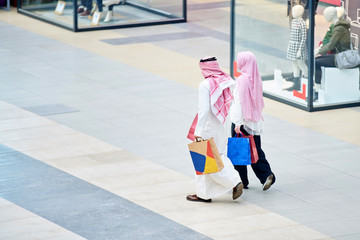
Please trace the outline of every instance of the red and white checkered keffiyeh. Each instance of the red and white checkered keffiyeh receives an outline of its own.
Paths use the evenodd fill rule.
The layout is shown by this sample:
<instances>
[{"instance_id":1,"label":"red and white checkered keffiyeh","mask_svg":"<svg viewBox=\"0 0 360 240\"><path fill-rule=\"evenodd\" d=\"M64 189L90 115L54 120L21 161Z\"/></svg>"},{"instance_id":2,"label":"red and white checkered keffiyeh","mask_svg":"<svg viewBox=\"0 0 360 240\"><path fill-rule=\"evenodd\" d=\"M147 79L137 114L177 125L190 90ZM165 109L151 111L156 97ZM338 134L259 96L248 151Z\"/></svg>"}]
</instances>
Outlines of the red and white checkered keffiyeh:
<instances>
[{"instance_id":1,"label":"red and white checkered keffiyeh","mask_svg":"<svg viewBox=\"0 0 360 240\"><path fill-rule=\"evenodd\" d=\"M199 63L203 76L209 81L210 87L210 93L211 109L220 122L224 124L230 108L233 97L230 88L234 83L233 79L227 74L221 70L216 60L212 61L208 61Z\"/></svg>"}]
</instances>

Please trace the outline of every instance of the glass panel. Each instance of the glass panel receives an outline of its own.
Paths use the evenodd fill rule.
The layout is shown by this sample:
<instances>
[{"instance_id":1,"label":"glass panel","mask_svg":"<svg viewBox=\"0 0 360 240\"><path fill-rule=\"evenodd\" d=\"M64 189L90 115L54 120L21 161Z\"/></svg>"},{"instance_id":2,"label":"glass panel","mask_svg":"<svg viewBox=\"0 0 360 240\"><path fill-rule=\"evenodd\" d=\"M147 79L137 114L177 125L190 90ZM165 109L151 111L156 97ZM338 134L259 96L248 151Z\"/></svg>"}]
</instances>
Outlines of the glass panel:
<instances>
[{"instance_id":1,"label":"glass panel","mask_svg":"<svg viewBox=\"0 0 360 240\"><path fill-rule=\"evenodd\" d=\"M167 22L175 20L184 20L184 8L185 0L174 0L170 1L166 0L77 0L77 8L74 13L74 0L21 0L22 4L20 8L20 12L25 11L50 22L70 28L75 30L74 21L74 17L76 17L78 29L85 29L101 27L110 27L126 25L153 24L151 23Z\"/></svg>"},{"instance_id":2,"label":"glass panel","mask_svg":"<svg viewBox=\"0 0 360 240\"><path fill-rule=\"evenodd\" d=\"M100 27L118 25L139 24L149 22L159 22L174 19L178 19L182 18L183 6L183 0L168 1L162 0L97 0L94 2L91 0L83 0L78 2L79 7L85 7L93 9L90 11L79 14L78 23L79 29L84 28L95 27L102 26Z\"/></svg>"},{"instance_id":3,"label":"glass panel","mask_svg":"<svg viewBox=\"0 0 360 240\"><path fill-rule=\"evenodd\" d=\"M48 21L65 26L69 28L74 28L73 23L73 0L60 0L62 1L54 0L21 0L21 9L26 11L36 16Z\"/></svg>"},{"instance_id":4,"label":"glass panel","mask_svg":"<svg viewBox=\"0 0 360 240\"><path fill-rule=\"evenodd\" d=\"M236 0L235 5L234 52L235 50L234 60L235 62L237 53L241 51L251 51L256 55L260 71L262 76L264 92L282 99L284 99L300 105L307 106L308 64L307 52L308 40L308 11L303 8L296 13L297 21L289 21L292 19L287 15L292 15L291 7L288 7L287 1L279 0ZM291 23L294 27L294 31L290 30Z\"/></svg>"},{"instance_id":5,"label":"glass panel","mask_svg":"<svg viewBox=\"0 0 360 240\"><path fill-rule=\"evenodd\" d=\"M355 49L359 49L360 19L360 1L338 0L323 0L329 4L319 4L315 22L316 22L315 31L315 47L318 47L321 55L315 58L315 85L316 95L318 98L314 103L314 107L320 107L338 104L354 103L359 102L360 93L359 90L359 68L347 69L340 69L336 67L333 55L339 51L343 51L350 48L350 38ZM350 32L346 31L350 25ZM342 8L334 8L342 5ZM341 36L337 35L341 30Z\"/></svg>"}]
</instances>

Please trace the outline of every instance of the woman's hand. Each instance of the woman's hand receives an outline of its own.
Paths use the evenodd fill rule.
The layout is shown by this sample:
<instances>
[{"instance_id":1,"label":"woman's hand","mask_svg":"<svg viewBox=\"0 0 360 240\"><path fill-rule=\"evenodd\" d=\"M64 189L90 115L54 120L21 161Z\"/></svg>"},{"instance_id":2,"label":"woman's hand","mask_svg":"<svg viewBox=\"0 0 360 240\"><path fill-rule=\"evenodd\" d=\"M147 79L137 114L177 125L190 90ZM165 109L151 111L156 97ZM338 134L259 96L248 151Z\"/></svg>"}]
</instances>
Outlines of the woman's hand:
<instances>
[{"instance_id":1,"label":"woman's hand","mask_svg":"<svg viewBox=\"0 0 360 240\"><path fill-rule=\"evenodd\" d=\"M235 127L234 131L238 134L240 134L241 133L240 128L240 126L235 126Z\"/></svg>"}]
</instances>

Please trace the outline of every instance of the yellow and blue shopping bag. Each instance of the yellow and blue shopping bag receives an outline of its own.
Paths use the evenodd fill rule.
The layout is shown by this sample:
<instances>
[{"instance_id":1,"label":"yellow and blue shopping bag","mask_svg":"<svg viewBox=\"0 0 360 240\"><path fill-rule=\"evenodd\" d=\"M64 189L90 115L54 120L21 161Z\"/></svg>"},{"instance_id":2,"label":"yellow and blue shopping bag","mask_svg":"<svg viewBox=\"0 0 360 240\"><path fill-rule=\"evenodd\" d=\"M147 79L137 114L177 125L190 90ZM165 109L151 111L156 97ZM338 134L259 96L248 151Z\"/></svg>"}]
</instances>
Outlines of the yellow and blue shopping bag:
<instances>
[{"instance_id":1,"label":"yellow and blue shopping bag","mask_svg":"<svg viewBox=\"0 0 360 240\"><path fill-rule=\"evenodd\" d=\"M200 175L218 172L225 167L224 166L217 148L213 139L214 138L209 138L211 139L205 140L195 141L195 142L188 144L188 146L193 163L195 169L196 175Z\"/></svg>"}]
</instances>

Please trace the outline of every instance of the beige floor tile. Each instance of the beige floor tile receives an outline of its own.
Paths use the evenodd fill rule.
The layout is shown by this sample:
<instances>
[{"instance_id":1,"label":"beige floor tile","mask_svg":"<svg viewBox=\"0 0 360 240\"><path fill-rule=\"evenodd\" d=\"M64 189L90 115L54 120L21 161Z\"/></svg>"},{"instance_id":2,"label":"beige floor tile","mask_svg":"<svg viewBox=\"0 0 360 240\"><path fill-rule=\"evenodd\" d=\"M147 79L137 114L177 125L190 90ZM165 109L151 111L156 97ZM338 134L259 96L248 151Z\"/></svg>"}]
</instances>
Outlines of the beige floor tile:
<instances>
[{"instance_id":1,"label":"beige floor tile","mask_svg":"<svg viewBox=\"0 0 360 240\"><path fill-rule=\"evenodd\" d=\"M21 139L16 140L12 141L6 141L6 144L10 147L18 150L19 151L24 151L40 149L48 148L57 146L61 145L61 140L58 139L63 137L66 136L66 138L71 138L73 134L69 135L60 136L54 137L37 137ZM68 143L68 142L63 141L63 144Z\"/></svg>"},{"instance_id":2,"label":"beige floor tile","mask_svg":"<svg viewBox=\"0 0 360 240\"><path fill-rule=\"evenodd\" d=\"M64 158L69 157L82 156L83 154L79 151L78 151L76 147L72 146L61 146L61 148L57 146L56 146L48 148L22 151L25 154L31 157L41 161L44 161L52 159Z\"/></svg>"},{"instance_id":3,"label":"beige floor tile","mask_svg":"<svg viewBox=\"0 0 360 240\"><path fill-rule=\"evenodd\" d=\"M155 200L162 201L163 198L181 195L181 199L185 198L185 196L189 194L189 190L195 189L195 184L193 180L189 178L183 177L183 180L178 179L177 181L167 182L154 185L147 186L140 186L132 188L120 189L116 190L117 193L122 196L135 201L140 201Z\"/></svg>"},{"instance_id":4,"label":"beige floor tile","mask_svg":"<svg viewBox=\"0 0 360 240\"><path fill-rule=\"evenodd\" d=\"M175 211L180 209L185 211L187 209L192 209L196 207L196 205L194 204L188 203L190 202L186 200L186 195L182 194L179 194L170 196L158 199L160 198L155 198L156 197L154 194L154 198L149 199L142 199L138 198L134 199L130 198L128 199L144 207L149 209L162 215L167 212ZM230 196L229 194L229 198L230 200Z\"/></svg>"},{"instance_id":5,"label":"beige floor tile","mask_svg":"<svg viewBox=\"0 0 360 240\"><path fill-rule=\"evenodd\" d=\"M106 186L112 186L112 191L123 189L131 188L135 188L141 186L149 186L158 184L162 183L178 181L184 179L184 175L182 175L174 171L167 169L162 168L148 172L145 168L143 172L136 172L136 167L133 167L135 174L126 174L128 175L120 174L118 176L108 177L106 176L99 179L95 179L87 180L99 186L97 182L101 183L101 186L105 187ZM113 186L113 182L117 182L116 186Z\"/></svg>"},{"instance_id":6,"label":"beige floor tile","mask_svg":"<svg viewBox=\"0 0 360 240\"><path fill-rule=\"evenodd\" d=\"M5 102L1 101L0 108L2 110L2 114L0 116L0 121L5 120L17 119L28 118L36 117L38 116L32 113L16 107L12 105Z\"/></svg>"},{"instance_id":7,"label":"beige floor tile","mask_svg":"<svg viewBox=\"0 0 360 240\"><path fill-rule=\"evenodd\" d=\"M231 196L230 194L226 194L226 200L219 202L215 198L212 203L206 203L188 202L189 205L192 205L192 208L183 209L174 211L168 212L163 213L163 215L180 223L185 225L190 226L201 223L212 222L229 219L230 216L234 216L238 217L243 216L248 216L262 214L267 213L268 211L255 205L245 201L241 200L241 198L234 201L230 200Z\"/></svg>"},{"instance_id":8,"label":"beige floor tile","mask_svg":"<svg viewBox=\"0 0 360 240\"><path fill-rule=\"evenodd\" d=\"M8 119L4 120L0 120L0 130L6 130L19 129L37 127L53 125L57 124L52 121L45 118L38 117L36 116L34 117L22 118Z\"/></svg>"},{"instance_id":9,"label":"beige floor tile","mask_svg":"<svg viewBox=\"0 0 360 240\"><path fill-rule=\"evenodd\" d=\"M37 239L48 240L59 239L78 240L85 239L78 235L53 223L34 214L14 204L9 202L4 199L0 198L0 227L1 231L0 236L0 240L16 240L20 239L33 240L39 240Z\"/></svg>"},{"instance_id":10,"label":"beige floor tile","mask_svg":"<svg viewBox=\"0 0 360 240\"><path fill-rule=\"evenodd\" d=\"M201 223L192 224L191 228L198 231L202 233L206 233L206 235L215 238L219 238L226 233L229 235L231 235L243 232L248 232L257 231L288 226L297 225L297 223L280 216L274 213L268 212L259 214L247 216L236 216L230 217L226 219L222 219L213 221L209 221ZM219 232L218 229L222 229L222 232Z\"/></svg>"},{"instance_id":11,"label":"beige floor tile","mask_svg":"<svg viewBox=\"0 0 360 240\"><path fill-rule=\"evenodd\" d=\"M117 150L111 152L96 154L89 155L88 157L92 158L95 161L103 163L118 163L119 161L124 162L128 161L133 162L148 162L147 160L136 155L127 151L123 150L122 150L118 148Z\"/></svg>"},{"instance_id":12,"label":"beige floor tile","mask_svg":"<svg viewBox=\"0 0 360 240\"><path fill-rule=\"evenodd\" d=\"M17 129L0 131L0 140L4 143L17 140L33 138L44 137L55 137L60 135L64 135L73 133L73 131L66 127L61 125L53 125L49 126L50 125L46 126L36 127Z\"/></svg>"},{"instance_id":13,"label":"beige floor tile","mask_svg":"<svg viewBox=\"0 0 360 240\"><path fill-rule=\"evenodd\" d=\"M360 146L360 125L358 124L360 121L360 112L358 112L348 108L316 112L307 112L273 100L265 98L265 104L264 113L268 114L293 123L325 134L344 141ZM342 134L345 132L349 134ZM347 123L345 124L339 124L341 123Z\"/></svg>"},{"instance_id":14,"label":"beige floor tile","mask_svg":"<svg viewBox=\"0 0 360 240\"><path fill-rule=\"evenodd\" d=\"M309 240L328 239L332 239L325 235L311 229L302 225L293 225L293 226L274 228L270 230L270 234L274 234L275 235L277 239L287 239L284 237L288 236L291 236L291 239L298 240Z\"/></svg>"},{"instance_id":15,"label":"beige floor tile","mask_svg":"<svg viewBox=\"0 0 360 240\"><path fill-rule=\"evenodd\" d=\"M17 148L18 150L22 150L23 153L37 159L45 162L54 159L67 158L71 157L82 156L100 153L111 152L118 149L118 148L100 141L91 143L75 144L71 144L71 140L66 144L60 144L55 146L43 148L29 150L25 150ZM9 146L16 148L16 146L12 146L10 142Z\"/></svg>"},{"instance_id":16,"label":"beige floor tile","mask_svg":"<svg viewBox=\"0 0 360 240\"><path fill-rule=\"evenodd\" d=\"M295 240L332 240L332 239L320 233L316 232L309 228L298 225L294 225L286 227L278 228L274 228L270 230L263 230L246 232L242 232L235 234L227 234L227 232L223 232L223 235L214 238L214 239L229 240L239 240L237 239L246 240L252 240L256 239L269 240L290 240L288 239Z\"/></svg>"}]
</instances>

